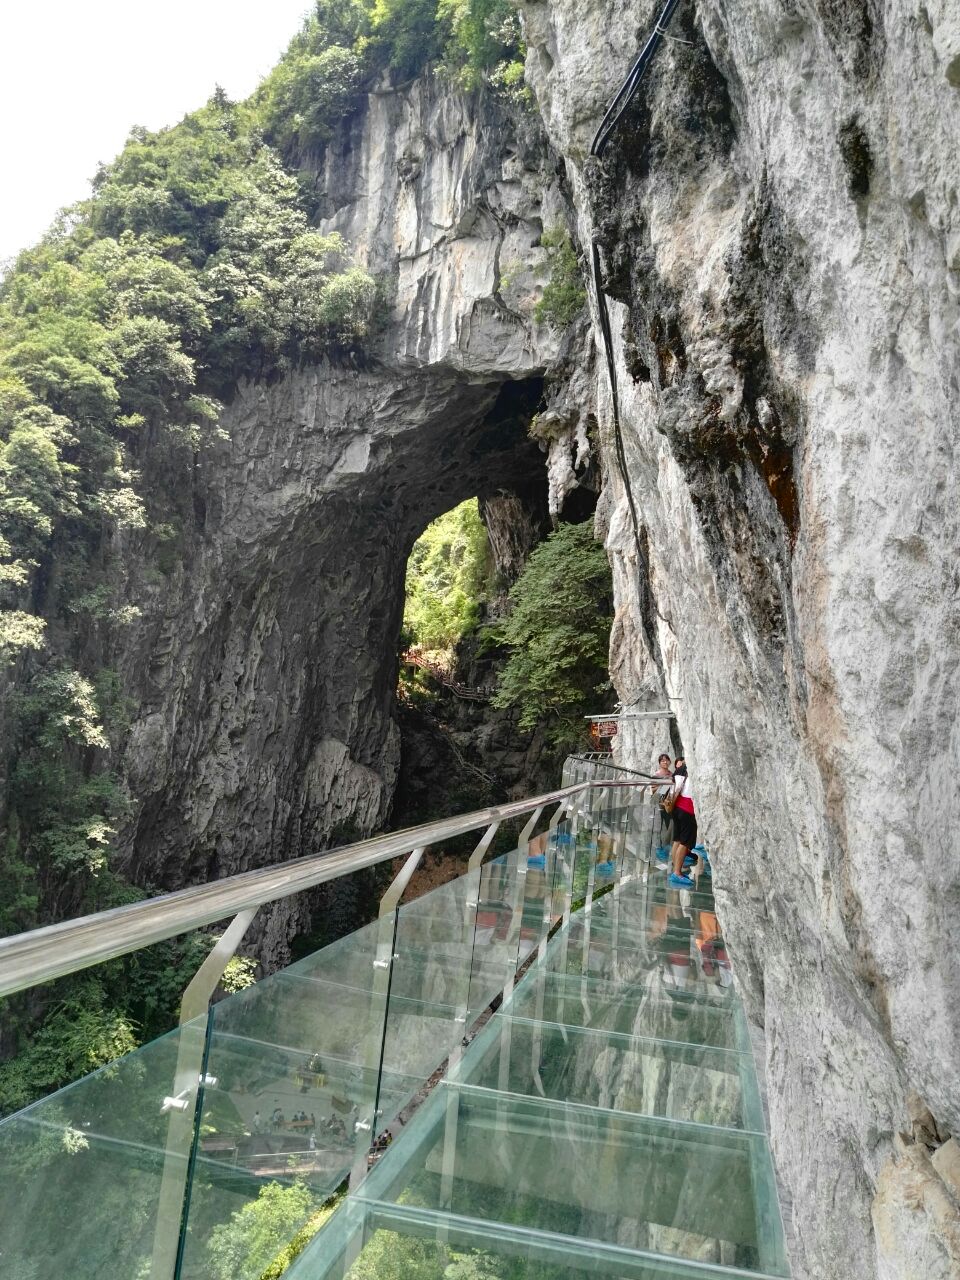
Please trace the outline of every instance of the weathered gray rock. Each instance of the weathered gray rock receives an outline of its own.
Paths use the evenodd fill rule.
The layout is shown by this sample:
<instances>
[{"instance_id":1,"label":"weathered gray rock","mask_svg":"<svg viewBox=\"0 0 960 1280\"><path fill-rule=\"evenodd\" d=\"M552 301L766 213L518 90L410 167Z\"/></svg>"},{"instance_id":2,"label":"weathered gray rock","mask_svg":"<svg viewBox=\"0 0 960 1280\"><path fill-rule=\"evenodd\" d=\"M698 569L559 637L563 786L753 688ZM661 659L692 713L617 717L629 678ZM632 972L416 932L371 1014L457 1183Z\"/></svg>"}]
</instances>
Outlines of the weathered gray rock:
<instances>
[{"instance_id":1,"label":"weathered gray rock","mask_svg":"<svg viewBox=\"0 0 960 1280\"><path fill-rule=\"evenodd\" d=\"M649 707L670 696L697 786L703 832L715 851L723 919L753 1016L764 1028L773 1141L780 1175L792 1195L795 1274L827 1278L956 1275L955 1224L937 1196L909 1192L921 1174L892 1141L908 1125L907 1092L916 1089L943 1134L960 1132L960 963L951 939L960 882L956 852L960 614L956 456L960 428L958 131L957 20L948 4L782 4L767 0L682 4L670 33L693 43L665 42L602 171L586 159L594 127L650 24L645 8L594 0L524 4L529 50L527 72L553 145L564 156L583 243L598 234L611 296L629 478L642 529L638 548L611 445L608 383L601 368L596 392L608 482L603 504L619 602L610 658L625 703ZM646 764L661 744L648 729L621 738L627 763Z\"/></svg>"},{"instance_id":2,"label":"weathered gray rock","mask_svg":"<svg viewBox=\"0 0 960 1280\"><path fill-rule=\"evenodd\" d=\"M720 910L753 1020L763 1029L773 1145L791 1212L797 1280L878 1280L956 1275L956 1200L926 1148L960 1134L960 954L952 939L957 903L960 617L957 484L960 288L960 25L947 1L865 0L683 0L667 41L603 167L587 160L591 136L651 17L620 0L537 0L523 5L529 49L527 72L549 142L489 98L464 97L432 79L378 95L316 167L323 227L343 231L369 266L396 279L394 324L364 368L304 368L271 385L242 385L223 422L230 438L198 459L184 557L131 592L145 610L118 665L136 710L124 760L138 807L124 839L131 864L143 879L171 886L310 851L380 824L388 810L398 763L392 703L405 555L428 520L477 492L502 516L544 463L525 431L550 369L544 424L553 511L589 467L581 442L595 429L605 483L598 517L615 571L612 672L627 706L673 706L695 781L704 834L715 852ZM570 199L582 247L598 236L611 303L634 526L612 432L610 393L595 324L564 349L533 313L548 268L538 234L567 218ZM663 724L630 728L619 740L627 762L646 765L666 744ZM297 909L285 905L260 924L266 963L283 959ZM521 529L500 538L505 563L520 555ZM928 1108L932 1123L916 1128L911 1092Z\"/></svg>"},{"instance_id":3,"label":"weathered gray rock","mask_svg":"<svg viewBox=\"0 0 960 1280\"><path fill-rule=\"evenodd\" d=\"M393 716L404 569L412 543L429 521L470 495L482 496L506 542L506 502L546 511L545 473L539 448L525 434L558 340L532 316L546 272L539 231L557 220L561 203L542 140L523 138L497 103L458 94L428 78L397 92L375 94L340 154L330 152L318 177L330 215L324 226L345 232L362 260L398 282L393 322L363 367L319 366L293 371L275 384L242 384L221 423L228 437L198 458L191 501L196 515L181 558L165 576L144 573L142 614L120 659L124 685L136 708L123 761L137 807L123 841L137 877L171 887L326 848L382 826L392 801L400 745ZM304 907L286 902L259 920L261 956L269 967L283 960ZM513 560L530 540L525 525L516 534Z\"/></svg>"}]
</instances>

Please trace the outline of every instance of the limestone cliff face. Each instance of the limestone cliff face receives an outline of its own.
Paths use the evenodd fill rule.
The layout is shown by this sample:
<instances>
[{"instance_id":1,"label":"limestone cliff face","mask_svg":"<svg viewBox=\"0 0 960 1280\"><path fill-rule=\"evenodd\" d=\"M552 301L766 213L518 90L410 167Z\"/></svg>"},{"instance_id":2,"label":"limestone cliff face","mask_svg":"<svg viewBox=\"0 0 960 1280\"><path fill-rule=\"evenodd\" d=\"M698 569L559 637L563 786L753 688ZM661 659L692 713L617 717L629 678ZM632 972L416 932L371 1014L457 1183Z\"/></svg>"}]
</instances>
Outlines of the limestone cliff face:
<instances>
[{"instance_id":1,"label":"limestone cliff face","mask_svg":"<svg viewBox=\"0 0 960 1280\"><path fill-rule=\"evenodd\" d=\"M317 177L328 228L344 231L364 261L396 282L393 322L362 367L308 367L271 384L242 384L222 423L229 439L198 459L192 494L196 521L186 554L165 579L146 573L138 591L145 614L121 660L125 686L137 706L123 761L138 810L123 838L137 876L169 887L315 851L381 827L392 798L398 766L398 734L393 718L404 567L412 543L430 520L475 493L496 507L505 494L547 506L542 452L526 435L557 340L532 315L547 271L539 233L563 214L543 138L528 125L526 137L494 103L455 94L427 79L400 91L373 95L338 150L331 148ZM300 908L281 903L262 924L261 954L269 965L282 960Z\"/></svg>"},{"instance_id":2,"label":"limestone cliff face","mask_svg":"<svg viewBox=\"0 0 960 1280\"><path fill-rule=\"evenodd\" d=\"M947 1277L960 1269L955 1199L928 1152L960 1128L960 963L951 928L960 900L956 853L960 618L957 502L960 245L960 27L946 0L913 6L906 0L684 0L631 113L600 166L586 160L591 136L650 23L650 11L615 0L537 0L523 6L536 111L519 118L488 97L464 97L432 79L377 94L315 166L323 228L343 230L370 268L396 281L393 322L364 367L306 367L271 385L243 384L222 423L230 438L198 460L192 499L196 520L185 558L161 581L146 575L135 593L145 612L120 663L135 711L124 763L139 805L124 840L139 875L170 886L310 851L383 822L398 770L393 694L404 559L427 521L474 493L502 512L536 482L555 510L587 463L588 427L600 434L601 524L613 562L617 600L611 664L624 703L648 708L671 698L696 784L703 831L716 853L718 901L753 1019L763 1031L773 1144L790 1211L796 1277L827 1280ZM611 407L595 314L560 347L532 312L548 270L539 232L572 217L582 246L599 240L613 321L628 479L640 522L634 531L611 432ZM283 904L261 925L267 962L283 959L298 908ZM666 743L661 733L622 739L626 763L645 764ZM538 406L549 451L549 480L526 427Z\"/></svg>"},{"instance_id":3,"label":"limestone cliff face","mask_svg":"<svg viewBox=\"0 0 960 1280\"><path fill-rule=\"evenodd\" d=\"M718 899L754 1019L763 1027L774 1150L791 1205L795 1274L833 1280L960 1275L956 1198L929 1160L930 1150L960 1128L960 964L952 927L960 892L957 855L960 619L956 487L960 400L960 164L960 22L949 3L708 0L682 3L640 95L600 168L586 154L605 106L650 27L649 8L599 0L524 4L530 81L552 145L563 155L584 245L599 237L612 312L628 474L642 529L635 540L611 442L608 382L602 367L594 384L606 460L605 521L619 599L611 662L625 704L651 707L670 697L696 782L703 833L716 851ZM625 738L625 763L649 762L660 739Z\"/></svg>"}]
</instances>

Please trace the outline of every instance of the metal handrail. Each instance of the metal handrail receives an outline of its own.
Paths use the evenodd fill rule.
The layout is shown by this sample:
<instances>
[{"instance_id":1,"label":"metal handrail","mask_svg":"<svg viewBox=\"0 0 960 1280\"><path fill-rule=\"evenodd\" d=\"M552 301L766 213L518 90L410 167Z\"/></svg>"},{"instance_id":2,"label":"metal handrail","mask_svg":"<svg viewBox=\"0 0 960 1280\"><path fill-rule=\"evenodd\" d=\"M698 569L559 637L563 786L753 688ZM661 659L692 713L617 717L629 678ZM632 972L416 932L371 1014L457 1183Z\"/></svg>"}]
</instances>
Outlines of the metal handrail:
<instances>
[{"instance_id":1,"label":"metal handrail","mask_svg":"<svg viewBox=\"0 0 960 1280\"><path fill-rule=\"evenodd\" d=\"M415 848L426 847L491 824L508 821L595 787L646 785L592 779L532 798L493 807L362 840L335 851L288 861L13 936L0 941L0 998L118 957L308 889L350 873L388 861Z\"/></svg>"},{"instance_id":2,"label":"metal handrail","mask_svg":"<svg viewBox=\"0 0 960 1280\"><path fill-rule=\"evenodd\" d=\"M568 759L597 766L617 772L626 773L650 782L656 782L662 785L664 779L619 765L615 764L604 759L590 758L597 753L586 753L584 754L571 754Z\"/></svg>"}]
</instances>

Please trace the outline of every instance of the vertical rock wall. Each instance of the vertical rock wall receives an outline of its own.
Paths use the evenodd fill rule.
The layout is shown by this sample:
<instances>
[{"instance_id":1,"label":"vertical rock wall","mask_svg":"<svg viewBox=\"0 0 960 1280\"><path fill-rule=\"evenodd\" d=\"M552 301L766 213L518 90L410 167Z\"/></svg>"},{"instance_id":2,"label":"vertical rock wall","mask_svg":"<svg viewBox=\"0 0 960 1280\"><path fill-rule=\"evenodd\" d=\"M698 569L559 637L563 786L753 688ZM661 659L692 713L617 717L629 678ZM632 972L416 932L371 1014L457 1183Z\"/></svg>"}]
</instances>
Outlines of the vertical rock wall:
<instances>
[{"instance_id":1,"label":"vertical rock wall","mask_svg":"<svg viewBox=\"0 0 960 1280\"><path fill-rule=\"evenodd\" d=\"M242 384L223 418L226 439L198 458L188 507L196 516L177 557L162 575L145 565L133 592L144 611L120 660L124 686L134 710L123 762L136 808L123 840L133 875L168 888L320 850L383 826L396 783L399 745L393 710L404 569L412 543L429 521L471 495L502 507L505 493L546 509L546 475L540 450L526 435L557 340L533 315L548 269L539 233L562 215L563 205L542 136L480 96L466 97L430 78L374 95L315 173L325 229L343 231L368 267L393 281L393 320L362 364L303 367L270 384ZM259 952L269 966L284 961L289 936L304 924L301 905L281 902L265 922Z\"/></svg>"},{"instance_id":2,"label":"vertical rock wall","mask_svg":"<svg viewBox=\"0 0 960 1280\"><path fill-rule=\"evenodd\" d=\"M613 674L627 706L673 705L693 770L705 834L716 851L718 898L753 1017L764 1033L774 1149L792 1207L795 1275L830 1280L956 1276L960 1263L947 1136L960 1133L959 960L951 929L960 899L956 852L960 619L957 516L960 24L947 0L682 0L670 34L602 167L588 161L589 139L650 24L650 12L619 0L537 0L523 5L536 110L519 119L487 97L464 97L431 78L376 95L314 168L323 228L343 231L368 266L395 281L394 321L363 368L303 367L273 385L242 385L223 422L230 438L197 461L183 558L130 584L144 614L119 665L135 711L124 762L138 806L125 837L130 863L142 878L171 886L314 850L383 821L398 767L392 704L404 558L427 521L472 493L498 503L548 478L526 428L551 370L542 427L554 511L587 465L585 445L598 436L605 483L599 514L614 567L617 610L611 648ZM548 268L539 235L574 210L581 245L599 239L613 316L627 474L617 467L606 373L588 332L562 350L533 314ZM297 919L285 905L266 924L265 959L280 960ZM626 761L644 765L665 743L654 733L625 742ZM633 529L624 482L629 483L640 521Z\"/></svg>"},{"instance_id":3,"label":"vertical rock wall","mask_svg":"<svg viewBox=\"0 0 960 1280\"><path fill-rule=\"evenodd\" d=\"M718 898L754 1019L763 1026L774 1150L791 1209L796 1275L834 1280L960 1275L956 1191L929 1158L960 1125L960 968L952 927L960 894L956 831L960 808L958 507L960 219L960 19L947 2L685 0L603 167L587 159L592 132L652 23L650 9L608 0L552 0L523 5L529 46L527 73L551 142L564 157L584 245L599 237L614 324L628 476L642 527L636 540L614 455L608 387L602 367L595 386L608 480L603 504L618 598L611 664L624 702L645 707L671 697L696 782L703 832L716 851ZM627 742L626 763L645 764L658 741Z\"/></svg>"}]
</instances>

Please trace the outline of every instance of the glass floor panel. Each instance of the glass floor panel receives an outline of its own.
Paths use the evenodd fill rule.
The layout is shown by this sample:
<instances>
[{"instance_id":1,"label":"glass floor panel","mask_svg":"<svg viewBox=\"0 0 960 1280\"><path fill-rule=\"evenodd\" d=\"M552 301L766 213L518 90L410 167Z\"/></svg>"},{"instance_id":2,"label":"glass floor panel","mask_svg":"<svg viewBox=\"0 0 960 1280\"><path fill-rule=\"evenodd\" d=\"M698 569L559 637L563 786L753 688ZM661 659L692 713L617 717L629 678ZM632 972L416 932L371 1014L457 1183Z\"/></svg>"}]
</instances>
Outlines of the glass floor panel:
<instances>
[{"instance_id":1,"label":"glass floor panel","mask_svg":"<svg viewBox=\"0 0 960 1280\"><path fill-rule=\"evenodd\" d=\"M729 958L713 912L693 912L693 918L679 912L675 915L656 914L646 923L600 916L595 910L590 920L571 922L563 944L553 948L544 959L545 966L563 972L625 981L659 965L671 986L685 987L695 982L707 981L714 986L732 987L732 973Z\"/></svg>"},{"instance_id":2,"label":"glass floor panel","mask_svg":"<svg viewBox=\"0 0 960 1280\"><path fill-rule=\"evenodd\" d=\"M624 1112L654 1115L723 1127L763 1131L763 1117L751 1059L738 1053L704 1046L618 1036L575 1027L531 1022L497 1015L480 1037L458 1077L466 1083L511 1093L575 1102Z\"/></svg>"},{"instance_id":3,"label":"glass floor panel","mask_svg":"<svg viewBox=\"0 0 960 1280\"><path fill-rule=\"evenodd\" d=\"M641 1036L748 1052L749 1048L738 999L732 988L702 987L702 997L666 986L660 970L652 969L640 979L623 983L568 975L535 965L518 985L503 1011L513 1016L635 1036Z\"/></svg>"},{"instance_id":4,"label":"glass floor panel","mask_svg":"<svg viewBox=\"0 0 960 1280\"><path fill-rule=\"evenodd\" d=\"M309 1253L286 1273L287 1280L460 1280L757 1280L759 1273L665 1258L654 1258L613 1246L532 1232L525 1228L501 1224L494 1236L485 1222L435 1212L374 1202L355 1201L344 1208L326 1230L327 1249L322 1272L317 1270L317 1258Z\"/></svg>"},{"instance_id":5,"label":"glass floor panel","mask_svg":"<svg viewBox=\"0 0 960 1280\"><path fill-rule=\"evenodd\" d=\"M407 1021L408 1052L387 1054L379 1106L385 1121L440 1045L432 1030L449 1035L452 1010L467 1027L504 983L505 1003L451 1059L448 1078L434 1087L405 1126L390 1129L395 1139L288 1272L290 1280L705 1280L770 1280L790 1276L747 1025L733 979L708 879L693 890L672 889L637 847L595 816L582 831L554 846L544 838L503 892L496 867L481 881L466 1001L459 926L466 899L446 918L422 911L400 952L391 993ZM545 931L592 887L597 898L578 909L548 942ZM510 991L514 967L540 942L541 950ZM611 874L624 876L613 893L602 892Z\"/></svg>"},{"instance_id":6,"label":"glass floor panel","mask_svg":"<svg viewBox=\"0 0 960 1280\"><path fill-rule=\"evenodd\" d=\"M773 1275L788 1275L775 1199L772 1171L763 1136L599 1110L554 1101L523 1099L447 1083L429 1100L403 1163L383 1161L361 1186L359 1196L496 1224L512 1224L564 1236Z\"/></svg>"}]
</instances>

